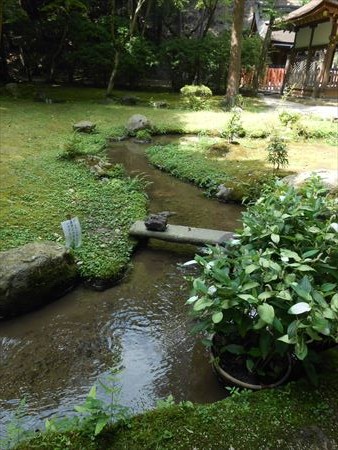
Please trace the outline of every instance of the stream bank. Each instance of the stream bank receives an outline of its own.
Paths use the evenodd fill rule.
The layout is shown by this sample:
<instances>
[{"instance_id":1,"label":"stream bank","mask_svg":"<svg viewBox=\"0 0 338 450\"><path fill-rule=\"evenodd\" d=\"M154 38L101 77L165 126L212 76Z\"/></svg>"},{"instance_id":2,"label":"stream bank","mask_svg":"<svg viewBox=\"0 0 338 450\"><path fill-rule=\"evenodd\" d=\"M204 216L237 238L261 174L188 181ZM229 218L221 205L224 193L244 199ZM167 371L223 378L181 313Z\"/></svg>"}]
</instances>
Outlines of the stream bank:
<instances>
[{"instance_id":1,"label":"stream bank","mask_svg":"<svg viewBox=\"0 0 338 450\"><path fill-rule=\"evenodd\" d=\"M121 403L130 407L135 412L140 412L154 407L158 399L173 395L175 399L199 402L211 402L224 398L224 390L220 387L211 370L207 352L190 333L191 324L187 312L185 301L189 294L189 288L183 277L191 273L191 269L183 267L182 263L192 258L196 247L155 242L150 242L147 247L138 249L133 258L133 268L119 285L102 292L94 292L80 287L59 300L39 310L1 324L1 361L0 378L7 381L0 384L1 409L0 420L4 426L21 399L25 396L28 407L28 414L24 420L26 426L32 429L41 427L43 420L54 415L72 415L74 405L81 403L95 380L106 376L111 368L120 371ZM109 154L111 161L124 164L128 172L141 173L151 182L148 188L151 211L167 210L175 211L176 215L171 218L173 223L226 230L233 230L239 226L241 207L234 205L227 205L205 198L198 188L182 182L151 167L144 156L144 146L128 141L114 144Z\"/></svg>"}]
</instances>

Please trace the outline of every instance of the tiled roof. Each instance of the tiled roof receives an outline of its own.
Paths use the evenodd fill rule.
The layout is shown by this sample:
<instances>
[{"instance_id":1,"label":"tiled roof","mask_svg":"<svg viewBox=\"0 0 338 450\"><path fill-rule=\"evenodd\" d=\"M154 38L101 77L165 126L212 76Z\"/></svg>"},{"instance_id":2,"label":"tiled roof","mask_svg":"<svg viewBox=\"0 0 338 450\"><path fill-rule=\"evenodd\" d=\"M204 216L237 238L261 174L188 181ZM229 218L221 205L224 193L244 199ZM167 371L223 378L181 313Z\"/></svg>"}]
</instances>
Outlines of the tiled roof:
<instances>
[{"instance_id":1,"label":"tiled roof","mask_svg":"<svg viewBox=\"0 0 338 450\"><path fill-rule=\"evenodd\" d=\"M311 13L313 11L320 7L321 5L325 3L331 6L336 7L337 7L337 14L338 12L338 0L311 0L309 3L288 14L284 19L287 22L291 22L294 20Z\"/></svg>"}]
</instances>

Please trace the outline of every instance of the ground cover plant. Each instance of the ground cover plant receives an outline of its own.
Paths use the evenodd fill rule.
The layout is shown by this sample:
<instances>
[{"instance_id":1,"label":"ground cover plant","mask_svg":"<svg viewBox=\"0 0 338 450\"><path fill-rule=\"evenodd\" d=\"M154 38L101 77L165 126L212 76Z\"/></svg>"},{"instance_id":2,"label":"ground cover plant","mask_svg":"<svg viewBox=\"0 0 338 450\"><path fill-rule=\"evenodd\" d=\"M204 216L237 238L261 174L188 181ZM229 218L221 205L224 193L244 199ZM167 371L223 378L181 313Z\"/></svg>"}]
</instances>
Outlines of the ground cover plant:
<instances>
[{"instance_id":1,"label":"ground cover plant","mask_svg":"<svg viewBox=\"0 0 338 450\"><path fill-rule=\"evenodd\" d=\"M1 249L3 250L37 239L61 240L59 224L69 214L78 214L88 239L79 251L79 268L83 276L107 276L109 266L116 275L129 259L133 245L127 236L128 224L137 217L145 215L145 200L130 180L113 177L106 186L79 164L67 163L67 159L81 157L81 153L94 153L102 151L108 136L113 140L123 136L125 123L132 114L139 113L146 115L154 125L152 132L156 134L179 133L198 133L219 135L231 115L220 110L191 112L179 109L180 94L145 92L131 92L127 94L141 98L140 105L124 106L118 101L104 101L104 90L91 88L82 89L78 88L30 84L19 86L19 96L16 100L3 92L1 98L1 233ZM198 173L202 164L207 164L210 174L204 173L201 186L210 179L213 172L217 172L216 181L226 181L230 178L247 190L252 180L260 179L262 167L266 157L264 140L244 138L241 148L226 155L228 163L212 157L205 159L200 146L189 146L191 167ZM319 151L317 144L307 143L307 168L332 167L335 163L334 148L321 142ZM248 100L242 115L243 127L250 132L257 128L256 110L264 117L272 117L271 113L264 114L262 105L256 100ZM98 133L82 137L72 135L72 124L85 119L96 123ZM291 143L289 153L290 169L297 171L305 167L304 159L297 146L302 144ZM56 99L59 103L42 103L33 101L37 90L43 90L47 98ZM333 127L331 123L311 118L310 125L316 130ZM149 107L150 99L168 102L169 109L162 110ZM122 211L122 205L129 202L132 197L136 208ZM110 249L113 240L116 258L113 264ZM117 99L126 95L126 91L114 91ZM110 199L119 197L121 202L118 208L116 202ZM222 170L226 165L227 170L225 179ZM106 253L105 262L99 260ZM113 230L119 230L119 239ZM165 166L164 158L160 165ZM275 121L279 120L276 112ZM99 218L94 220L90 216Z\"/></svg>"},{"instance_id":2,"label":"ground cover plant","mask_svg":"<svg viewBox=\"0 0 338 450\"><path fill-rule=\"evenodd\" d=\"M142 184L138 183L126 176L122 177L113 172L110 179L102 181L81 164L58 159L55 154L49 155L44 154L38 158L30 157L15 164L15 171L20 178L3 194L2 201L15 206L3 220L1 232L1 249L7 249L38 240L54 240L64 242L59 223L69 216L73 217L78 216L81 224L84 238L82 246L74 251L78 261L79 274L86 279L116 279L121 275L129 260L134 244L128 237L128 229L133 221L145 216L147 208L147 200L142 188ZM85 136L77 139L89 154L97 151L97 143L90 145L91 138ZM48 183L44 182L44 175L48 173ZM25 170L28 164L30 171ZM35 188L39 183L39 189Z\"/></svg>"},{"instance_id":3,"label":"ground cover plant","mask_svg":"<svg viewBox=\"0 0 338 450\"><path fill-rule=\"evenodd\" d=\"M271 174L269 167L265 167L260 160L247 160L239 162L235 160L229 160L227 154L221 158L214 158L208 149L213 149L216 141L212 139L202 138L201 142L186 142L161 146L153 146L147 149L146 152L151 163L160 169L165 171L185 181L191 182L202 188L208 196L214 196L218 190L218 186L222 184L232 189L231 200L240 202L244 198L253 198L257 197L263 184Z\"/></svg>"}]
</instances>

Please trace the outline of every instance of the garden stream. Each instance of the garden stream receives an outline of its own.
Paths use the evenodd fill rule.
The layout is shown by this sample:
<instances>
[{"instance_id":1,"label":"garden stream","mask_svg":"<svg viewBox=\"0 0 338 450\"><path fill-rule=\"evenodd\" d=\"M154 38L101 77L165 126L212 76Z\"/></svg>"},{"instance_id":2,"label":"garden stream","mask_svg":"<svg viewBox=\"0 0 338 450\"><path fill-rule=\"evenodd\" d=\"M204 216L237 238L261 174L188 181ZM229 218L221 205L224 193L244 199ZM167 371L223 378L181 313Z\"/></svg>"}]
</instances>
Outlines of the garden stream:
<instances>
[{"instance_id":1,"label":"garden stream","mask_svg":"<svg viewBox=\"0 0 338 450\"><path fill-rule=\"evenodd\" d=\"M224 397L225 391L218 383L209 363L208 353L194 336L190 335L191 323L185 302L189 295L189 286L185 279L194 269L181 264L193 258L196 248L188 245L164 243L160 241L149 241L147 246L140 247L133 256L132 268L120 284L103 292L97 292L80 287L58 300L34 312L0 324L0 431L4 431L4 426L22 398L26 399L28 415L25 420L27 426L37 428L41 426L41 421L53 415L71 415L73 408L84 400L92 384L99 378L104 380L109 373L109 367L120 370L118 378L121 389L119 402L137 412L154 407L157 400L172 394L176 401L187 400L198 402L212 402ZM151 183L148 188L151 213L166 210L177 212L169 219L170 223L230 231L239 226L241 207L233 205L227 205L205 198L200 189L176 179L150 166L144 154L144 145L127 141L112 145L109 155L112 162L123 163L130 174L143 173ZM168 141L168 137L160 140Z\"/></svg>"}]
</instances>

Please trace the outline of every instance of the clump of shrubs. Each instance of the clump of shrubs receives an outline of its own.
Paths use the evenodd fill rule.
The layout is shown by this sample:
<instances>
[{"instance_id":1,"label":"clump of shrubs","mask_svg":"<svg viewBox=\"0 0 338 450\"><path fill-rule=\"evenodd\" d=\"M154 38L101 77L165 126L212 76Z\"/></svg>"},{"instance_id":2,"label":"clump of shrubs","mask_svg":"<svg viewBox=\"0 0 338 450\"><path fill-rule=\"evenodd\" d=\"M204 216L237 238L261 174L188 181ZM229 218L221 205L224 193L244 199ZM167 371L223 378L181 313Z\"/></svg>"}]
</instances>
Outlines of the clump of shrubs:
<instances>
[{"instance_id":1,"label":"clump of shrubs","mask_svg":"<svg viewBox=\"0 0 338 450\"><path fill-rule=\"evenodd\" d=\"M143 129L145 130L140 130L136 132L136 137L135 135L136 141L143 143L147 143L151 142L152 136L151 137L151 132L147 129Z\"/></svg>"},{"instance_id":2,"label":"clump of shrubs","mask_svg":"<svg viewBox=\"0 0 338 450\"><path fill-rule=\"evenodd\" d=\"M225 128L221 134L221 136L227 139L229 144L230 143L234 143L234 139L237 138L245 137L246 133L246 132L242 124L240 113L238 111L234 111L230 117L230 118L225 127Z\"/></svg>"},{"instance_id":3,"label":"clump of shrubs","mask_svg":"<svg viewBox=\"0 0 338 450\"><path fill-rule=\"evenodd\" d=\"M272 164L274 171L279 171L280 168L289 165L288 156L288 151L287 144L284 138L276 133L274 133L271 137L268 145L266 149L268 153L268 157L267 158L268 162Z\"/></svg>"},{"instance_id":4,"label":"clump of shrubs","mask_svg":"<svg viewBox=\"0 0 338 450\"><path fill-rule=\"evenodd\" d=\"M253 139L264 139L268 137L269 135L269 131L266 129L256 129L258 130L253 130L249 135L250 138Z\"/></svg>"},{"instance_id":5,"label":"clump of shrubs","mask_svg":"<svg viewBox=\"0 0 338 450\"><path fill-rule=\"evenodd\" d=\"M192 110L196 111L200 110L207 109L209 105L209 100L212 96L212 92L210 88L204 85L186 85L181 88L180 92L183 98L183 102L185 107Z\"/></svg>"},{"instance_id":6,"label":"clump of shrubs","mask_svg":"<svg viewBox=\"0 0 338 450\"><path fill-rule=\"evenodd\" d=\"M193 330L199 333L204 332L204 342L209 345L217 343L215 339L210 343L210 336L220 339L222 346L218 348L219 364L228 362L232 354L236 359L236 368L242 360L248 372L258 378L270 376L277 381L286 370L279 363L284 360L301 361L310 379L316 381L314 362L318 362L320 350L338 344L338 304L337 281L338 243L337 204L329 195L319 179L312 178L299 190L276 179L272 185L265 186L261 197L242 214L243 228L225 249L219 246L209 247L207 256L198 255L194 258L200 269L200 275L193 279L192 296L187 301L197 322Z\"/></svg>"},{"instance_id":7,"label":"clump of shrubs","mask_svg":"<svg viewBox=\"0 0 338 450\"><path fill-rule=\"evenodd\" d=\"M65 142L63 149L63 152L58 155L58 159L62 160L66 160L70 161L82 156L86 153L84 149L83 148L83 139L76 133L74 133L69 140Z\"/></svg>"},{"instance_id":8,"label":"clump of shrubs","mask_svg":"<svg viewBox=\"0 0 338 450\"><path fill-rule=\"evenodd\" d=\"M287 111L284 110L279 113L279 119L281 123L285 126L294 126L300 120L301 116L299 113Z\"/></svg>"}]
</instances>

